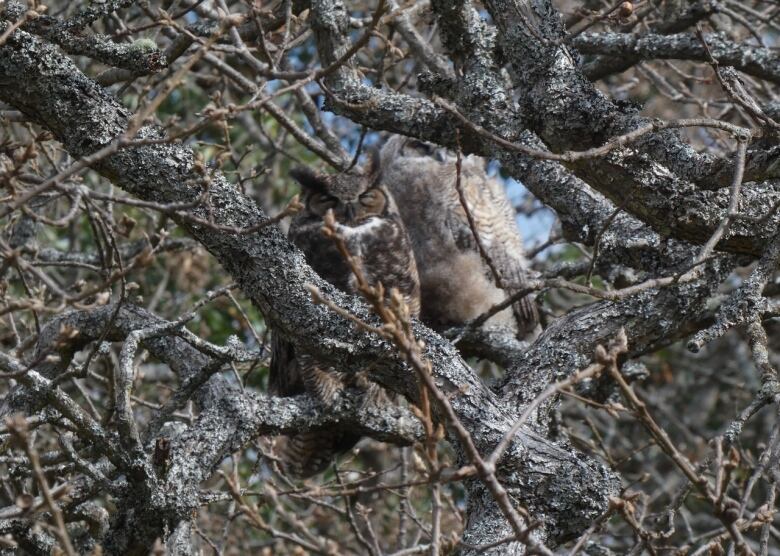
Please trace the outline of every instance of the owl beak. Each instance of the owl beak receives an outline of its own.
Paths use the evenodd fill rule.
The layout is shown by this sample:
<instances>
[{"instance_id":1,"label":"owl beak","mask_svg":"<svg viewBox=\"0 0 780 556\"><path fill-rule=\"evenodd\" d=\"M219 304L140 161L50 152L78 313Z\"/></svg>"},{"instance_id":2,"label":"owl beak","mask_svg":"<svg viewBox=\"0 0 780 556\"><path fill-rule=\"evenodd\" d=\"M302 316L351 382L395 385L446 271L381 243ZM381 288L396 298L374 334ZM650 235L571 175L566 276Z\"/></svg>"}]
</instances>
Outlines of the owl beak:
<instances>
[{"instance_id":1,"label":"owl beak","mask_svg":"<svg viewBox=\"0 0 780 556\"><path fill-rule=\"evenodd\" d=\"M348 222L352 222L354 219L355 215L355 211L354 207L352 203L346 203L345 206L345 220Z\"/></svg>"}]
</instances>

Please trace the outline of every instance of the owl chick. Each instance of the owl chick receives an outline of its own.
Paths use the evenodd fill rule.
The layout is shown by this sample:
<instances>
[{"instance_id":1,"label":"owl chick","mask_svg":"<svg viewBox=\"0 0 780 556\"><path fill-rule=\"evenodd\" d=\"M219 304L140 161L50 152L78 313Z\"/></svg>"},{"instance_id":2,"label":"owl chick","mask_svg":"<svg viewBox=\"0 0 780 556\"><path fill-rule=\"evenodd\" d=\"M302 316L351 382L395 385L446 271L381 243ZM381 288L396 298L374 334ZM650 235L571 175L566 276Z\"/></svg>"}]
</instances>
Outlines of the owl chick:
<instances>
[{"instance_id":1,"label":"owl chick","mask_svg":"<svg viewBox=\"0 0 780 556\"><path fill-rule=\"evenodd\" d=\"M487 176L483 159L474 156L464 157L461 167L461 184L466 204L473 218L480 241L500 276L504 290L498 288L492 272L481 254L456 188L457 173L455 156L443 149L412 139L394 135L382 148L380 154L382 180L395 198L410 236L420 275L422 307L421 320L433 328L440 330L472 320L526 285L528 271L521 237L515 221L515 213L501 184ZM487 321L485 326L509 329L522 339L538 330L538 314L533 298L529 295Z\"/></svg>"},{"instance_id":2,"label":"owl chick","mask_svg":"<svg viewBox=\"0 0 780 556\"><path fill-rule=\"evenodd\" d=\"M307 261L319 275L344 292L357 293L355 276L333 242L323 234L324 216L332 210L340 234L352 255L358 258L361 271L371 285L381 283L388 294L393 287L401 293L413 317L419 316L420 290L417 269L409 238L392 195L379 179L375 164L368 168L338 175L321 175L306 169L295 170L290 174L301 185L304 208L292 221L288 235L292 242L303 251ZM275 334L272 338L272 358L270 368L269 391L277 395L292 396L307 392L316 396L327 405L332 405L346 387L355 387L364 390L368 403L391 403L380 387L368 380L366 373L342 373L307 354ZM349 450L361 437L356 432L328 430L300 434L281 441L279 455L285 467L295 475L305 477L313 475L325 469L338 453Z\"/></svg>"}]
</instances>

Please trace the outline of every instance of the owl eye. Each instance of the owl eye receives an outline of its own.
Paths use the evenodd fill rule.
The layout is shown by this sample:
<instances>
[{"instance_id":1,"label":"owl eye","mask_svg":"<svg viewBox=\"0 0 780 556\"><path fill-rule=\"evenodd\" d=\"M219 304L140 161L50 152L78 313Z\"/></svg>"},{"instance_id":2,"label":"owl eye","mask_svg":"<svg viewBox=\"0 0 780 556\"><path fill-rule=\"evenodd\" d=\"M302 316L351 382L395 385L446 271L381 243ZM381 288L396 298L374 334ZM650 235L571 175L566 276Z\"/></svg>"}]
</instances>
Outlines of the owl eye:
<instances>
[{"instance_id":1,"label":"owl eye","mask_svg":"<svg viewBox=\"0 0 780 556\"><path fill-rule=\"evenodd\" d=\"M325 209L332 208L336 206L338 202L337 198L325 193L319 193L313 196L312 201L314 204Z\"/></svg>"},{"instance_id":2,"label":"owl eye","mask_svg":"<svg viewBox=\"0 0 780 556\"><path fill-rule=\"evenodd\" d=\"M366 207L374 207L379 205L383 202L384 198L382 192L377 189L371 189L361 194L359 199L360 204Z\"/></svg>"},{"instance_id":3,"label":"owl eye","mask_svg":"<svg viewBox=\"0 0 780 556\"><path fill-rule=\"evenodd\" d=\"M411 140L407 143L412 149L423 155L428 156L432 155L435 149L433 145L416 140Z\"/></svg>"}]
</instances>

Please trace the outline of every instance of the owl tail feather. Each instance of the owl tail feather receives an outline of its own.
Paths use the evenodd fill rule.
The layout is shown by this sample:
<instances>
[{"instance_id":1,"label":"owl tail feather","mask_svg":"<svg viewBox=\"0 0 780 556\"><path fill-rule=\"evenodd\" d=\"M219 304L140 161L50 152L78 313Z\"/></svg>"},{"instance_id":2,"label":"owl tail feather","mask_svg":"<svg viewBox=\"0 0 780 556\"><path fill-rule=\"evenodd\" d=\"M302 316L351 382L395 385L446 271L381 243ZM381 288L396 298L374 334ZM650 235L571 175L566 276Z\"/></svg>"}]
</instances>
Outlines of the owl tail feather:
<instances>
[{"instance_id":1,"label":"owl tail feather","mask_svg":"<svg viewBox=\"0 0 780 556\"><path fill-rule=\"evenodd\" d=\"M276 453L280 460L284 471L298 478L309 478L325 470L337 456L348 451L360 440L361 436L347 432L329 431L312 431L281 439L277 444Z\"/></svg>"}]
</instances>

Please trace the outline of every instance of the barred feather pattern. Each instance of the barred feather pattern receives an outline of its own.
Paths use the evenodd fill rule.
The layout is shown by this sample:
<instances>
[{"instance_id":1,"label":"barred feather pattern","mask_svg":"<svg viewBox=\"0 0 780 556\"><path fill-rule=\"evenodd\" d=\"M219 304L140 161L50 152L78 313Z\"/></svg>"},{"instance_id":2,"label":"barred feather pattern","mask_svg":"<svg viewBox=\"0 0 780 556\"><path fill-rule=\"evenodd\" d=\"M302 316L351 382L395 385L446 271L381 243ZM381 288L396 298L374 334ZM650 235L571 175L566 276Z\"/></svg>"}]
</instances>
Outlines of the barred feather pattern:
<instances>
[{"instance_id":1,"label":"barred feather pattern","mask_svg":"<svg viewBox=\"0 0 780 556\"><path fill-rule=\"evenodd\" d=\"M456 187L457 179L456 156L445 149L400 136L394 136L381 148L380 161L383 181L394 196L411 240L421 281L421 318L428 325L439 330L464 324L528 285L528 269L521 236L515 220L515 212L507 197L502 184L487 175L484 160L473 156L462 158L460 184L464 198L481 243L500 277L503 290L498 288L490 267L481 257L476 240ZM538 331L538 313L533 297L529 294L513 305L512 309L498 314L487 322L486 326L509 328L521 338L526 338Z\"/></svg>"}]
</instances>

